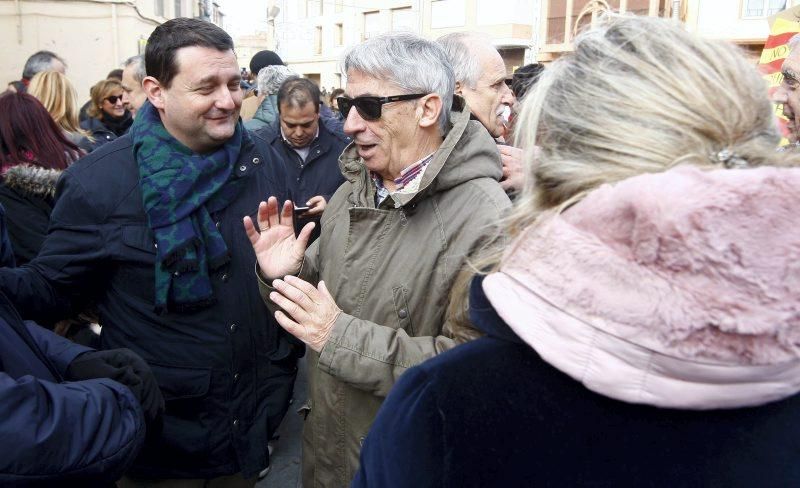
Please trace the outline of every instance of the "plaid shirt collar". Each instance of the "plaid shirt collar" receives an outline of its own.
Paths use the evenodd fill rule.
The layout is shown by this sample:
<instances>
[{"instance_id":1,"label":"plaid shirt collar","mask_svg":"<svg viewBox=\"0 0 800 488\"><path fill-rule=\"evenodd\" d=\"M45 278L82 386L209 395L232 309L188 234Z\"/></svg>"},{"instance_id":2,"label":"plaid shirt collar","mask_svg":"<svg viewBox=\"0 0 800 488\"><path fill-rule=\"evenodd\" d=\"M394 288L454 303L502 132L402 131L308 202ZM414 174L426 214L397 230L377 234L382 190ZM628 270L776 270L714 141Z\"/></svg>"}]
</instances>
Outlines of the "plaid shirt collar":
<instances>
[{"instance_id":1,"label":"plaid shirt collar","mask_svg":"<svg viewBox=\"0 0 800 488\"><path fill-rule=\"evenodd\" d=\"M396 188L394 193L412 193L417 191L424 172L427 166L433 158L435 151L402 170L398 178L393 180ZM379 205L392 193L384 186L382 177L376 173L370 171L370 175L376 187L376 205Z\"/></svg>"}]
</instances>

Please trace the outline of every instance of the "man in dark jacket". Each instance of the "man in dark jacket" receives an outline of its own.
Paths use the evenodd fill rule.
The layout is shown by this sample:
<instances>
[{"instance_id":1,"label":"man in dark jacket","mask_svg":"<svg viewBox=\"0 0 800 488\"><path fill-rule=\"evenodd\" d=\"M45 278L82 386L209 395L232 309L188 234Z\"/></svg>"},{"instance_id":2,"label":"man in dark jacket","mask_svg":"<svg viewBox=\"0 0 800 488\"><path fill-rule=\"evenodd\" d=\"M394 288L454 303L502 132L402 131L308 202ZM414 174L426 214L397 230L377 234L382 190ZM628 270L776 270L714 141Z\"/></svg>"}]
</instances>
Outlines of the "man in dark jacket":
<instances>
[{"instance_id":1,"label":"man in dark jacket","mask_svg":"<svg viewBox=\"0 0 800 488\"><path fill-rule=\"evenodd\" d=\"M103 328L103 348L128 347L142 356L151 366L166 400L163 433L146 445L121 486L141 486L154 480L193 479L198 483L221 478L229 484L253 485L256 474L268 464L267 441L287 407L296 368L296 352L263 306L253 272L256 258L241 225L242 216L256 213L259 200L275 192L287 198L285 170L266 141L245 131L237 118L241 102L240 73L230 37L217 26L197 19L177 18L158 26L148 41L145 58L147 76L142 83L149 100L140 109L130 132L72 165L60 178L49 233L37 258L22 268L0 270L0 289L10 296L25 318L60 317L87 298L95 299Z\"/></svg>"},{"instance_id":2,"label":"man in dark jacket","mask_svg":"<svg viewBox=\"0 0 800 488\"><path fill-rule=\"evenodd\" d=\"M277 93L279 117L279 126L271 126L259 131L282 158L286 168L290 192L299 209L295 212L297 232L310 221L317 222L310 243L319 236L320 217L332 195L345 180L338 165L338 158L351 139L344 134L342 124L338 120L320 117L320 91L316 84L306 78L291 78L282 84Z\"/></svg>"}]
</instances>

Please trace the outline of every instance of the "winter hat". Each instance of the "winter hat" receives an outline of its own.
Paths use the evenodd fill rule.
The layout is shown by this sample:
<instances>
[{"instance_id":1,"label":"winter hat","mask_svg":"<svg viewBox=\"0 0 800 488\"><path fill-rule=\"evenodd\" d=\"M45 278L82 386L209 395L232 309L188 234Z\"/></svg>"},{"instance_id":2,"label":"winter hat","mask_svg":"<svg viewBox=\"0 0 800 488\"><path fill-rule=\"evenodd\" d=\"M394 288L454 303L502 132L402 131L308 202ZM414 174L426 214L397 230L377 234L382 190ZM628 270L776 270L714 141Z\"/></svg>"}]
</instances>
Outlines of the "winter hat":
<instances>
[{"instance_id":1,"label":"winter hat","mask_svg":"<svg viewBox=\"0 0 800 488\"><path fill-rule=\"evenodd\" d=\"M255 54L251 60L249 66L251 73L258 74L263 67L274 65L283 65L283 62L279 55L272 51L268 50L262 50Z\"/></svg>"}]
</instances>

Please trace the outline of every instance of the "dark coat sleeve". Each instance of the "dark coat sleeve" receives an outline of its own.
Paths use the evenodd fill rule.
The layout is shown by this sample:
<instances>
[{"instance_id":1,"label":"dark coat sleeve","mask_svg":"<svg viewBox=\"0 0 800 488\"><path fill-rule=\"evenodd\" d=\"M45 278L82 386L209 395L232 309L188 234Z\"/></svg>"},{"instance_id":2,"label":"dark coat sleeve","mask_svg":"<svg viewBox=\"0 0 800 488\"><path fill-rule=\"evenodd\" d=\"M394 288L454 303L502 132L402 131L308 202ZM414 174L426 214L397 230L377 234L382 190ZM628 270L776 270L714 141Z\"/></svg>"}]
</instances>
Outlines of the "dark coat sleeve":
<instances>
[{"instance_id":1,"label":"dark coat sleeve","mask_svg":"<svg viewBox=\"0 0 800 488\"><path fill-rule=\"evenodd\" d=\"M360 469L352 483L352 487L445 487L443 475L445 468L444 421L437 401L435 384L423 367L415 367L403 374L393 388L381 408L362 447L360 461Z\"/></svg>"},{"instance_id":2,"label":"dark coat sleeve","mask_svg":"<svg viewBox=\"0 0 800 488\"><path fill-rule=\"evenodd\" d=\"M90 201L83 186L71 176L68 169L60 178L57 188L58 197L51 217L50 228L38 256L31 262L21 267L0 269L0 289L13 303L23 317L41 323L51 323L67 317L72 311L72 303L86 293L92 283L98 283L92 276L104 269L103 262L109 255L106 246L107 238L99 216L95 215L97 203Z\"/></svg>"},{"instance_id":3,"label":"dark coat sleeve","mask_svg":"<svg viewBox=\"0 0 800 488\"><path fill-rule=\"evenodd\" d=\"M79 355L94 350L71 341L53 332L42 327L31 321L25 321L25 325L36 345L42 353L51 363L62 377L66 375L66 371L70 363Z\"/></svg>"},{"instance_id":4,"label":"dark coat sleeve","mask_svg":"<svg viewBox=\"0 0 800 488\"><path fill-rule=\"evenodd\" d=\"M10 239L7 231L6 222L6 215L5 210L0 204L0 267L15 267L15 259Z\"/></svg>"},{"instance_id":5,"label":"dark coat sleeve","mask_svg":"<svg viewBox=\"0 0 800 488\"><path fill-rule=\"evenodd\" d=\"M74 482L86 483L113 482L129 468L144 441L145 428L143 415L136 399L127 387L108 379L97 379L78 382L55 383L27 375L16 378L0 371L0 440L0 485L22 486ZM88 349L74 344L32 323L27 323L27 328L39 348L62 373L71 360Z\"/></svg>"}]
</instances>

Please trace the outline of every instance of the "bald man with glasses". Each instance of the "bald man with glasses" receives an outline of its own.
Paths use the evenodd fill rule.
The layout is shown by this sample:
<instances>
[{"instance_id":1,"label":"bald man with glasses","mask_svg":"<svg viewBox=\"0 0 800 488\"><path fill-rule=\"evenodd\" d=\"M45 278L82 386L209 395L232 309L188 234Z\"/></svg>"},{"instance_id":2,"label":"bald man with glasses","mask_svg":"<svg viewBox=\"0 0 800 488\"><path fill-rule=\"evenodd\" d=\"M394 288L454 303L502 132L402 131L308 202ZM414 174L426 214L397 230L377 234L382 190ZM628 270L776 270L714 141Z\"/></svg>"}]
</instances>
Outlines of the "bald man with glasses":
<instances>
[{"instance_id":1,"label":"bald man with glasses","mask_svg":"<svg viewBox=\"0 0 800 488\"><path fill-rule=\"evenodd\" d=\"M471 121L460 97L453 98L454 75L441 46L407 33L395 33L373 38L353 48L343 59L347 78L345 95L337 99L344 118L344 130L353 140L338 160L346 181L331 198L321 218L321 237L306 249L313 225L307 224L296 239L292 225L292 203L270 198L260 205L256 223L246 216L245 228L258 258L257 272L263 297L284 329L309 347L309 397L303 455L303 486L310 487L347 486L357 470L360 446L387 392L406 369L456 345L464 337L448 325L449 290L469 254L495 236L495 226L510 203L500 185L501 167L493 139L477 121Z\"/></svg>"}]
</instances>

